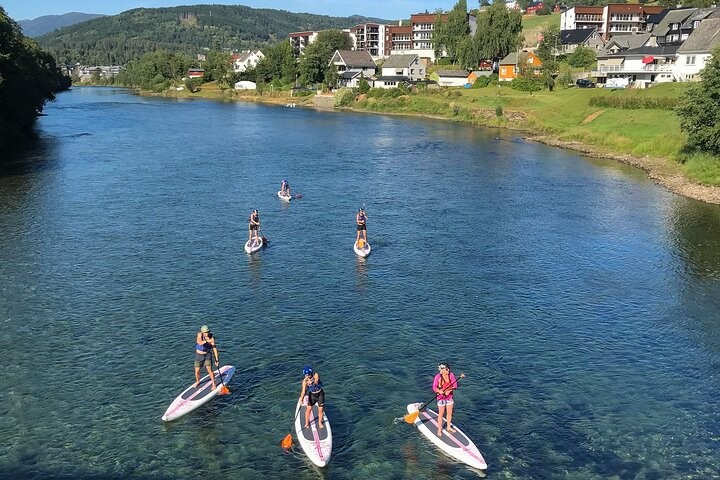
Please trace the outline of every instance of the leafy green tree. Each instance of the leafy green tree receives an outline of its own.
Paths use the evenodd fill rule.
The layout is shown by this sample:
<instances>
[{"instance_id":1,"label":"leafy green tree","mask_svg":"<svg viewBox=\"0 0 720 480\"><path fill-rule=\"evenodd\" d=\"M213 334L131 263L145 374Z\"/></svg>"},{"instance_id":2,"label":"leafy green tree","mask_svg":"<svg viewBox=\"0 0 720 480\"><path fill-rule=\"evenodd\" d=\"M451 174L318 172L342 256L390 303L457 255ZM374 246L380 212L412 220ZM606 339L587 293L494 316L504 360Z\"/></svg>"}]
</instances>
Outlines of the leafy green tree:
<instances>
[{"instance_id":1,"label":"leafy green tree","mask_svg":"<svg viewBox=\"0 0 720 480\"><path fill-rule=\"evenodd\" d=\"M370 90L370 86L368 81L367 80L364 76L362 76L358 84L358 90L360 94L366 94Z\"/></svg>"},{"instance_id":2,"label":"leafy green tree","mask_svg":"<svg viewBox=\"0 0 720 480\"><path fill-rule=\"evenodd\" d=\"M583 45L579 45L573 53L567 56L566 60L568 64L574 67L583 68L587 68L595 64L597 60L596 52L592 49Z\"/></svg>"},{"instance_id":3,"label":"leafy green tree","mask_svg":"<svg viewBox=\"0 0 720 480\"><path fill-rule=\"evenodd\" d=\"M282 83L289 84L295 80L297 73L297 63L294 54L292 45L286 41L268 47L262 50L265 57L257 64L255 71L257 81L265 82L269 82L275 79L282 79Z\"/></svg>"},{"instance_id":4,"label":"leafy green tree","mask_svg":"<svg viewBox=\"0 0 720 480\"><path fill-rule=\"evenodd\" d=\"M325 81L328 85L333 86L337 84L337 73L334 67L328 65L332 56L336 50L348 50L352 47L352 42L348 34L338 30L329 30L318 33L318 38L305 49L298 68L302 80L306 83L317 83Z\"/></svg>"},{"instance_id":5,"label":"leafy green tree","mask_svg":"<svg viewBox=\"0 0 720 480\"><path fill-rule=\"evenodd\" d=\"M548 25L542 32L543 38L535 52L538 57L544 62L554 59L557 55L561 46L560 37L560 29L558 25Z\"/></svg>"},{"instance_id":6,"label":"leafy green tree","mask_svg":"<svg viewBox=\"0 0 720 480\"><path fill-rule=\"evenodd\" d=\"M4 9L0 6L0 152L11 149L10 147L18 144L17 139L31 136L33 124L48 100L53 100L57 92L67 89L70 85L70 79L62 74L58 68L54 58L48 53L40 49L36 42L22 35L21 30L17 23L8 16ZM0 154L0 161L6 157Z\"/></svg>"},{"instance_id":7,"label":"leafy green tree","mask_svg":"<svg viewBox=\"0 0 720 480\"><path fill-rule=\"evenodd\" d=\"M433 25L432 40L435 58L440 59L443 55L443 48L447 40L446 25L442 20L442 8L435 11L435 20Z\"/></svg>"},{"instance_id":8,"label":"leafy green tree","mask_svg":"<svg viewBox=\"0 0 720 480\"><path fill-rule=\"evenodd\" d=\"M115 80L116 84L136 87L150 91L161 91L167 88L172 84L179 84L189 68L193 65L189 58L183 55L161 50L144 54L140 59L128 62L124 71L117 76Z\"/></svg>"},{"instance_id":9,"label":"leafy green tree","mask_svg":"<svg viewBox=\"0 0 720 480\"><path fill-rule=\"evenodd\" d=\"M205 81L216 81L227 85L231 81L232 65L232 56L230 52L225 52L217 50L210 50L207 55L207 59L204 65L205 75Z\"/></svg>"},{"instance_id":10,"label":"leafy green tree","mask_svg":"<svg viewBox=\"0 0 720 480\"><path fill-rule=\"evenodd\" d=\"M477 52L480 59L488 59L497 60L501 59L517 48L522 43L522 14L518 11L508 9L504 2L500 0L495 2L478 14L477 21L477 29L475 37Z\"/></svg>"},{"instance_id":11,"label":"leafy green tree","mask_svg":"<svg viewBox=\"0 0 720 480\"><path fill-rule=\"evenodd\" d=\"M477 67L481 58L479 52L477 43L474 38L468 35L461 42L458 47L458 55L457 62L460 64L461 68L470 69Z\"/></svg>"},{"instance_id":12,"label":"leafy green tree","mask_svg":"<svg viewBox=\"0 0 720 480\"><path fill-rule=\"evenodd\" d=\"M680 103L676 110L679 117L681 129L689 136L686 145L686 150L691 151L705 152L720 157L720 47L717 47L701 72L701 80L689 87L683 95Z\"/></svg>"},{"instance_id":13,"label":"leafy green tree","mask_svg":"<svg viewBox=\"0 0 720 480\"><path fill-rule=\"evenodd\" d=\"M353 45L352 40L348 34L339 30L325 30L319 32L315 43L321 43L327 45L332 52L336 50L350 50Z\"/></svg>"},{"instance_id":14,"label":"leafy green tree","mask_svg":"<svg viewBox=\"0 0 720 480\"><path fill-rule=\"evenodd\" d=\"M445 51L453 64L457 61L459 56L460 47L465 38L469 35L470 30L467 12L467 0L458 0L454 7L448 14L448 20L444 24L441 19L441 13L437 14L433 35L434 49L437 58Z\"/></svg>"}]
</instances>

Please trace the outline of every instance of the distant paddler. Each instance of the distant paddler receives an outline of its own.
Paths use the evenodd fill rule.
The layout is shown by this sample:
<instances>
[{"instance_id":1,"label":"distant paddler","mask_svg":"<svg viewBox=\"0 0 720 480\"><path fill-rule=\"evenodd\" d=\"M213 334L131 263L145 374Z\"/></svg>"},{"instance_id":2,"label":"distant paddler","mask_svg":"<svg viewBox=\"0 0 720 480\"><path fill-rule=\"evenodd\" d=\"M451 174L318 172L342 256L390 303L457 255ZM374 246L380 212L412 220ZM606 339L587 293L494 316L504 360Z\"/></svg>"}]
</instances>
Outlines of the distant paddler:
<instances>
[{"instance_id":1,"label":"distant paddler","mask_svg":"<svg viewBox=\"0 0 720 480\"><path fill-rule=\"evenodd\" d=\"M360 207L356 216L357 231L356 240L356 244L362 249L367 242L367 230L366 226L367 222L367 216L364 207ZM360 242L361 234L362 236L363 242Z\"/></svg>"},{"instance_id":2,"label":"distant paddler","mask_svg":"<svg viewBox=\"0 0 720 480\"><path fill-rule=\"evenodd\" d=\"M288 197L291 196L290 186L287 180L283 179L281 183L281 192L283 195Z\"/></svg>"},{"instance_id":3,"label":"distant paddler","mask_svg":"<svg viewBox=\"0 0 720 480\"><path fill-rule=\"evenodd\" d=\"M260 227L260 221L258 209L254 209L251 214L249 218L249 236L248 241L255 240L255 243L259 243L260 241L258 236L258 232Z\"/></svg>"},{"instance_id":4,"label":"distant paddler","mask_svg":"<svg viewBox=\"0 0 720 480\"><path fill-rule=\"evenodd\" d=\"M308 398L304 424L304 428L309 428L310 416L313 405L318 404L318 428L323 429L323 412L325 396L322 382L317 372L313 371L312 366L306 365L303 369L303 377L300 398L301 401L307 392Z\"/></svg>"}]
</instances>

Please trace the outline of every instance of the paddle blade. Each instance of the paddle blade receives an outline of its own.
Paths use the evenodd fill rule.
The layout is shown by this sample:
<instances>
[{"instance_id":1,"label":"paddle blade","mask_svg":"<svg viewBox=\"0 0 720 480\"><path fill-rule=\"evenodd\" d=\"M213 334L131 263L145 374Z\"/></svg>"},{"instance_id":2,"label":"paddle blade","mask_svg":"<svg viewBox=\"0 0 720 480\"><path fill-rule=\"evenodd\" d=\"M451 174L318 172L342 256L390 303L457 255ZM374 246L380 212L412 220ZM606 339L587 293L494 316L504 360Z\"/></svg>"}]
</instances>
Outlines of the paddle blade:
<instances>
[{"instance_id":1,"label":"paddle blade","mask_svg":"<svg viewBox=\"0 0 720 480\"><path fill-rule=\"evenodd\" d=\"M297 199L301 199L303 198L302 194L295 194L295 198Z\"/></svg>"},{"instance_id":2,"label":"paddle blade","mask_svg":"<svg viewBox=\"0 0 720 480\"><path fill-rule=\"evenodd\" d=\"M263 244L267 244L269 243L268 239L264 236L263 235L262 240Z\"/></svg>"},{"instance_id":3,"label":"paddle blade","mask_svg":"<svg viewBox=\"0 0 720 480\"><path fill-rule=\"evenodd\" d=\"M417 418L419 414L419 411L414 411L416 412L409 413L404 416L404 421L408 423L409 424L413 424Z\"/></svg>"},{"instance_id":4,"label":"paddle blade","mask_svg":"<svg viewBox=\"0 0 720 480\"><path fill-rule=\"evenodd\" d=\"M281 444L282 448L286 450L290 448L292 445L292 436L293 435L289 434L282 440Z\"/></svg>"},{"instance_id":5,"label":"paddle blade","mask_svg":"<svg viewBox=\"0 0 720 480\"><path fill-rule=\"evenodd\" d=\"M222 386L219 393L221 395L226 395L230 394L230 392L228 388L224 385L222 385Z\"/></svg>"}]
</instances>

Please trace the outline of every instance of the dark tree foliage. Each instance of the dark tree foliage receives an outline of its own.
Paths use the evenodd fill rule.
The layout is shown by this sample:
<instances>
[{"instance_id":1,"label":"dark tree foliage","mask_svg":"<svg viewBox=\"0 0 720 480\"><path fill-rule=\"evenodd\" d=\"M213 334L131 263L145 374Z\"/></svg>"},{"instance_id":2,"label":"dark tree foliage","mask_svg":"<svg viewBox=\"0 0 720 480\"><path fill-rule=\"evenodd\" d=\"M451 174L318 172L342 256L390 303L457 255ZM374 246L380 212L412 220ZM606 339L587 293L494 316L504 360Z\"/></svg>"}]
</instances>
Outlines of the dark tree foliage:
<instances>
[{"instance_id":1,"label":"dark tree foliage","mask_svg":"<svg viewBox=\"0 0 720 480\"><path fill-rule=\"evenodd\" d=\"M559 48L561 47L560 34L560 29L558 25L548 25L542 32L543 38L535 52L538 57L544 62L554 59L559 52Z\"/></svg>"},{"instance_id":2,"label":"dark tree foliage","mask_svg":"<svg viewBox=\"0 0 720 480\"><path fill-rule=\"evenodd\" d=\"M676 111L679 117L681 129L689 135L685 150L691 151L704 152L720 157L720 47L717 47L701 72L701 81L692 85L684 94Z\"/></svg>"},{"instance_id":3,"label":"dark tree foliage","mask_svg":"<svg viewBox=\"0 0 720 480\"><path fill-rule=\"evenodd\" d=\"M521 34L522 30L522 15L519 11L508 9L503 1L496 1L491 5L480 12L477 18L477 29L475 37L476 49L479 59L491 59L496 60L501 59L517 48L522 42Z\"/></svg>"},{"instance_id":4,"label":"dark tree foliage","mask_svg":"<svg viewBox=\"0 0 720 480\"><path fill-rule=\"evenodd\" d=\"M115 84L135 87L150 91L163 91L173 85L179 85L190 67L195 65L188 56L161 50L145 54L139 59L128 62L125 70L115 78ZM192 82L188 88L191 92L197 86L197 82Z\"/></svg>"},{"instance_id":5,"label":"dark tree foliage","mask_svg":"<svg viewBox=\"0 0 720 480\"><path fill-rule=\"evenodd\" d=\"M352 42L349 35L338 30L320 31L317 39L306 48L300 60L299 67L300 76L303 83L317 83L324 82L329 85L334 86L337 82L337 73L334 67L329 65L332 56L336 50L348 50L352 47Z\"/></svg>"},{"instance_id":6,"label":"dark tree foliage","mask_svg":"<svg viewBox=\"0 0 720 480\"><path fill-rule=\"evenodd\" d=\"M30 133L36 118L41 112L46 102L55 98L55 93L68 88L70 84L70 78L62 75L51 55L41 50L35 42L22 35L20 27L5 12L0 6L0 152L8 150L13 141Z\"/></svg>"},{"instance_id":7,"label":"dark tree foliage","mask_svg":"<svg viewBox=\"0 0 720 480\"><path fill-rule=\"evenodd\" d=\"M441 21L441 12L437 13L433 34L433 40L436 57L441 57L444 50L454 64L458 59L463 41L467 38L470 32L466 0L458 0L451 11L448 14L448 19L446 23Z\"/></svg>"},{"instance_id":8,"label":"dark tree foliage","mask_svg":"<svg viewBox=\"0 0 720 480\"><path fill-rule=\"evenodd\" d=\"M297 75L297 66L292 45L287 41L280 43L263 49L264 58L258 63L255 69L255 77L250 79L259 82L269 83L274 79L281 79L282 83L288 84L293 82Z\"/></svg>"},{"instance_id":9,"label":"dark tree foliage","mask_svg":"<svg viewBox=\"0 0 720 480\"><path fill-rule=\"evenodd\" d=\"M296 31L311 30L339 29L366 22L388 23L384 20L358 16L348 17L333 17L268 9L256 9L239 5L196 5L166 8L142 8L130 10L117 15L99 18L60 29L38 38L38 42L62 63L80 63L88 65L123 65L130 60L139 58L142 54L157 50L185 53L193 55L205 48L216 49L240 49L255 48L286 39L289 33Z\"/></svg>"}]
</instances>

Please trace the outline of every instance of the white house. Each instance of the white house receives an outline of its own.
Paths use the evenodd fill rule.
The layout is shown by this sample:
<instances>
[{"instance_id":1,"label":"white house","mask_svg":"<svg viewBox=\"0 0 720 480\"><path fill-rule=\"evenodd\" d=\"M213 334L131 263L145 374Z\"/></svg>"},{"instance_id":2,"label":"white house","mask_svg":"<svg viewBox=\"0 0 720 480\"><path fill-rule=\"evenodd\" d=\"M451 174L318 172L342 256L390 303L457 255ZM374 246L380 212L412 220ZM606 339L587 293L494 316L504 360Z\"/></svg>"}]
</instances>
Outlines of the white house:
<instances>
[{"instance_id":1,"label":"white house","mask_svg":"<svg viewBox=\"0 0 720 480\"><path fill-rule=\"evenodd\" d=\"M440 87L461 87L468 83L468 72L465 70L436 70L431 76L430 78L436 81Z\"/></svg>"},{"instance_id":2,"label":"white house","mask_svg":"<svg viewBox=\"0 0 720 480\"><path fill-rule=\"evenodd\" d=\"M338 86L357 87L361 77L369 78L375 75L376 65L372 58L370 53L366 50L360 51L340 50L336 50L328 64L335 67L338 73Z\"/></svg>"},{"instance_id":3,"label":"white house","mask_svg":"<svg viewBox=\"0 0 720 480\"><path fill-rule=\"evenodd\" d=\"M680 81L687 81L698 80L700 74L712 52L720 43L720 18L705 18L695 29L677 51L676 73Z\"/></svg>"},{"instance_id":4,"label":"white house","mask_svg":"<svg viewBox=\"0 0 720 480\"><path fill-rule=\"evenodd\" d=\"M400 54L389 56L385 62L381 65L381 76L375 79L374 86L378 88L392 88L396 87L401 83L413 82L425 79L425 64L417 54Z\"/></svg>"},{"instance_id":5,"label":"white house","mask_svg":"<svg viewBox=\"0 0 720 480\"><path fill-rule=\"evenodd\" d=\"M233 54L233 71L237 73L243 72L249 68L254 68L260 60L265 58L264 54L259 50L255 51L247 50L237 54Z\"/></svg>"}]
</instances>

